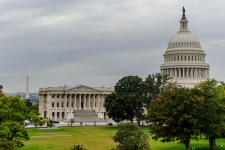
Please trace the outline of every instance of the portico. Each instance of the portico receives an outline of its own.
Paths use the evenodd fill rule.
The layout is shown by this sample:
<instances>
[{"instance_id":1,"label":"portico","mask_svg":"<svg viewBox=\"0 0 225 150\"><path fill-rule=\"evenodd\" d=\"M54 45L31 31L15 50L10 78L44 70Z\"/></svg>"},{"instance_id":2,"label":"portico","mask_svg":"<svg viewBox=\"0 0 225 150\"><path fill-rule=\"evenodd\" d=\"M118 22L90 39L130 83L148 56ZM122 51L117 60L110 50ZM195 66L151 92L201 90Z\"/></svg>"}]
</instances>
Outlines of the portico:
<instances>
[{"instance_id":1,"label":"portico","mask_svg":"<svg viewBox=\"0 0 225 150\"><path fill-rule=\"evenodd\" d=\"M39 93L39 113L40 111L42 117L46 119L52 119L59 120L68 119L69 115L73 114L74 110L94 110L98 117L103 119L107 117L106 115L106 111L104 107L104 104L105 98L108 94L112 93L114 89L112 88L101 87L99 88L94 88L82 85L78 85L80 86L72 87L58 87L40 88Z\"/></svg>"}]
</instances>

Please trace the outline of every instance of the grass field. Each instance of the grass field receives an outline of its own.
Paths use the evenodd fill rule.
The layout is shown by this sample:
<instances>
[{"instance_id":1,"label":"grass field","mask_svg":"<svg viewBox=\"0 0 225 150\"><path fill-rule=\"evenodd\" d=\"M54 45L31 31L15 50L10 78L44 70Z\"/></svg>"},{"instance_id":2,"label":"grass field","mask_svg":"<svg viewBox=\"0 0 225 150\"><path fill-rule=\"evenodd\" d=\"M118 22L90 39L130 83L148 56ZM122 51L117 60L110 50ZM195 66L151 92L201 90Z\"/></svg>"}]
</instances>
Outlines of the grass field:
<instances>
[{"instance_id":1,"label":"grass field","mask_svg":"<svg viewBox=\"0 0 225 150\"><path fill-rule=\"evenodd\" d=\"M113 126L109 127L99 126L85 126L81 127L65 127L57 129L28 129L29 137L30 135L30 140L26 142L24 147L16 150L69 150L74 145L82 145L89 150L109 150L116 147L116 142L115 144L111 137L117 132L117 127ZM159 141L155 141L150 138L150 144L151 150L185 150L184 146L175 142L167 143L163 143ZM209 150L208 140L203 138L196 141L191 139L191 147L195 146L196 150ZM217 147L215 147L215 150L221 150L221 145L224 145L225 145L225 141L224 139L217 139ZM141 127L145 132L149 132L147 127ZM225 146L224 146L224 150L225 150Z\"/></svg>"}]
</instances>

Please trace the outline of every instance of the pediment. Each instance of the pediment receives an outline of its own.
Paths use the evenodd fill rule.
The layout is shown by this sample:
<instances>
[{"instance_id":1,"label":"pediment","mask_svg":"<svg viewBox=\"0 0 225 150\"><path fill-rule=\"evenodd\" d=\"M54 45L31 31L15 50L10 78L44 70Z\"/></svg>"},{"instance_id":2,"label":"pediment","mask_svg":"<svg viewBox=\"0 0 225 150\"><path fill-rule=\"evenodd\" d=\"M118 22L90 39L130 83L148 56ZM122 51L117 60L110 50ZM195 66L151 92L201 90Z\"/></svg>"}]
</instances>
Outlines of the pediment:
<instances>
[{"instance_id":1,"label":"pediment","mask_svg":"<svg viewBox=\"0 0 225 150\"><path fill-rule=\"evenodd\" d=\"M71 91L72 93L72 91L77 92L98 92L100 91L94 88L83 85L79 85L79 86L74 87L67 90L67 91Z\"/></svg>"}]
</instances>

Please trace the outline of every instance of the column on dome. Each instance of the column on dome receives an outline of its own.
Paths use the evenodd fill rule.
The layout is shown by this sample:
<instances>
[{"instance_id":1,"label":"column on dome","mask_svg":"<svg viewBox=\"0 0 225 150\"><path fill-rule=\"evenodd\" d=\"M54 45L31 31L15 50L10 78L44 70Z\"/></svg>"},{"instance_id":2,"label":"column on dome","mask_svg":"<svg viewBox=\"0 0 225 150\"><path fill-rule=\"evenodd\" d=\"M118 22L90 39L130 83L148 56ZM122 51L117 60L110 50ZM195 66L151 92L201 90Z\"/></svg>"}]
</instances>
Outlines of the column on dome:
<instances>
[{"instance_id":1,"label":"column on dome","mask_svg":"<svg viewBox=\"0 0 225 150\"><path fill-rule=\"evenodd\" d=\"M207 79L207 68L205 68L205 79Z\"/></svg>"},{"instance_id":2,"label":"column on dome","mask_svg":"<svg viewBox=\"0 0 225 150\"><path fill-rule=\"evenodd\" d=\"M184 79L185 75L185 68L182 68L183 72L182 70L182 76Z\"/></svg>"},{"instance_id":3,"label":"column on dome","mask_svg":"<svg viewBox=\"0 0 225 150\"><path fill-rule=\"evenodd\" d=\"M177 78L177 68L174 68L175 74L175 78Z\"/></svg>"},{"instance_id":4,"label":"column on dome","mask_svg":"<svg viewBox=\"0 0 225 150\"><path fill-rule=\"evenodd\" d=\"M190 76L190 74L188 66L186 69L186 78L190 78L189 74Z\"/></svg>"},{"instance_id":5,"label":"column on dome","mask_svg":"<svg viewBox=\"0 0 225 150\"><path fill-rule=\"evenodd\" d=\"M181 68L178 68L179 73L179 77L177 78L181 78Z\"/></svg>"},{"instance_id":6,"label":"column on dome","mask_svg":"<svg viewBox=\"0 0 225 150\"><path fill-rule=\"evenodd\" d=\"M209 78L209 69L208 67L207 74L207 78Z\"/></svg>"},{"instance_id":7,"label":"column on dome","mask_svg":"<svg viewBox=\"0 0 225 150\"><path fill-rule=\"evenodd\" d=\"M199 68L196 68L196 73L198 79L199 77Z\"/></svg>"},{"instance_id":8,"label":"column on dome","mask_svg":"<svg viewBox=\"0 0 225 150\"><path fill-rule=\"evenodd\" d=\"M181 74L180 68L178 68L178 78L180 78L180 72Z\"/></svg>"},{"instance_id":9,"label":"column on dome","mask_svg":"<svg viewBox=\"0 0 225 150\"><path fill-rule=\"evenodd\" d=\"M204 76L204 68L201 68L200 74L201 72L201 77L203 80Z\"/></svg>"},{"instance_id":10,"label":"column on dome","mask_svg":"<svg viewBox=\"0 0 225 150\"><path fill-rule=\"evenodd\" d=\"M196 75L197 71L196 70L197 68L195 66L194 71L194 78L197 78L197 73Z\"/></svg>"}]
</instances>

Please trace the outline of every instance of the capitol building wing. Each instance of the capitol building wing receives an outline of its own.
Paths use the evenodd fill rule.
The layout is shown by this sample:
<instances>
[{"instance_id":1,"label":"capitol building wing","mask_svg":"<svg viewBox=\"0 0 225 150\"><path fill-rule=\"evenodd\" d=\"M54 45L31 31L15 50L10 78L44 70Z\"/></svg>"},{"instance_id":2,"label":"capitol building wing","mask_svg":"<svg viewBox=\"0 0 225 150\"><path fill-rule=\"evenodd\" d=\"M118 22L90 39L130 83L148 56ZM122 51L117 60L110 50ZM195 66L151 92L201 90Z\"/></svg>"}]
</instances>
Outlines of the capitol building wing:
<instances>
[{"instance_id":1,"label":"capitol building wing","mask_svg":"<svg viewBox=\"0 0 225 150\"><path fill-rule=\"evenodd\" d=\"M166 74L167 74L171 77L173 81L182 86L188 87L191 88L198 83L202 81L204 81L209 78L209 66L210 65L205 62L205 57L206 55L201 47L201 45L198 39L193 35L191 33L188 29L188 21L186 18L185 14L185 10L183 7L183 13L182 17L180 21L180 31L174 36L170 39L167 49L164 55L164 62L160 67L161 73Z\"/></svg>"},{"instance_id":2,"label":"capitol building wing","mask_svg":"<svg viewBox=\"0 0 225 150\"><path fill-rule=\"evenodd\" d=\"M74 112L77 110L92 110L97 114L98 118L105 119L107 118L106 109L105 111L104 105L105 97L109 94L110 94L115 90L112 88L103 87L97 88L90 87L83 85L77 85L79 86L71 87L56 87L40 88L39 91L39 112L44 119L63 120L67 120L71 118L74 118Z\"/></svg>"}]
</instances>

